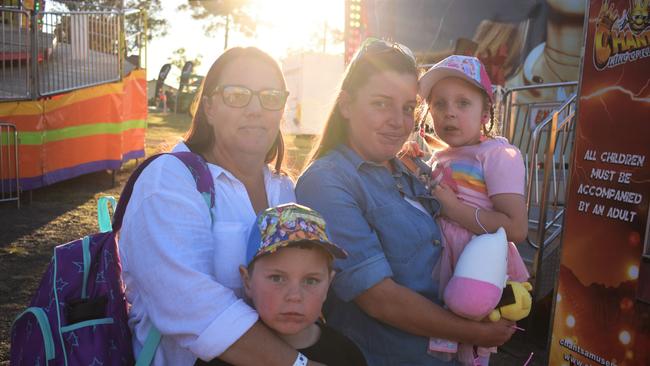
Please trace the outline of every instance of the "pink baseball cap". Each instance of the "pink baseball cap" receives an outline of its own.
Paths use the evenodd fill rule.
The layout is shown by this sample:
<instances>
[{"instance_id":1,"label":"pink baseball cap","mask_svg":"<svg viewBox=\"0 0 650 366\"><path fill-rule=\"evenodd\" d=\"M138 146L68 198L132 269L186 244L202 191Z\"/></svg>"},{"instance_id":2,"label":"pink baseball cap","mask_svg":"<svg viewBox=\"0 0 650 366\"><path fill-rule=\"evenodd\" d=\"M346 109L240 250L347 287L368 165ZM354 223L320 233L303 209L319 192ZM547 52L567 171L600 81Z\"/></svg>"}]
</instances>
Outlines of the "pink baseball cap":
<instances>
[{"instance_id":1,"label":"pink baseball cap","mask_svg":"<svg viewBox=\"0 0 650 366\"><path fill-rule=\"evenodd\" d=\"M441 80L448 77L457 77L462 78L475 85L482 90L488 95L490 102L494 102L491 82L484 66L478 58L470 56L456 55L451 55L431 67L419 80L419 94L423 99L428 100L433 86Z\"/></svg>"}]
</instances>

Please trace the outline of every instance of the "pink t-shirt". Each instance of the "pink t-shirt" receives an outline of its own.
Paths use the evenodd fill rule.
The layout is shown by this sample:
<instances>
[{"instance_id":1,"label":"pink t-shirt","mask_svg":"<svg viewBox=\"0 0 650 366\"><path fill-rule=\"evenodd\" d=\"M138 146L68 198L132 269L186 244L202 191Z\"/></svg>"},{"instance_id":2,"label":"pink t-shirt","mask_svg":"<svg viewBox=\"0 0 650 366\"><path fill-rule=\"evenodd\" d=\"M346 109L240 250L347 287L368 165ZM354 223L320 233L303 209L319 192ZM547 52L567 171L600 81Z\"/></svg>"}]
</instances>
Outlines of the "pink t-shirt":
<instances>
[{"instance_id":1,"label":"pink t-shirt","mask_svg":"<svg viewBox=\"0 0 650 366\"><path fill-rule=\"evenodd\" d=\"M459 199L474 207L479 207L483 209L492 210L493 206L490 197L497 194L510 193L525 195L525 170L522 157L519 150L502 137L484 139L480 144L458 147L451 147L434 153L430 162L434 168L434 179L443 181L452 187L457 192Z\"/></svg>"},{"instance_id":2,"label":"pink t-shirt","mask_svg":"<svg viewBox=\"0 0 650 366\"><path fill-rule=\"evenodd\" d=\"M490 197L499 194L525 194L525 170L522 156L519 150L502 137L486 138L476 145L449 148L434 152L429 163L433 168L432 178L435 182L444 182L456 192L459 199L469 205L490 211L494 210ZM438 221L443 235L445 249L439 263L434 270L434 276L439 278L442 292L451 277L456 263L465 246L471 239L474 234L457 223L441 216ZM530 276L514 244L510 242L508 254L508 274L511 280L524 281Z\"/></svg>"}]
</instances>

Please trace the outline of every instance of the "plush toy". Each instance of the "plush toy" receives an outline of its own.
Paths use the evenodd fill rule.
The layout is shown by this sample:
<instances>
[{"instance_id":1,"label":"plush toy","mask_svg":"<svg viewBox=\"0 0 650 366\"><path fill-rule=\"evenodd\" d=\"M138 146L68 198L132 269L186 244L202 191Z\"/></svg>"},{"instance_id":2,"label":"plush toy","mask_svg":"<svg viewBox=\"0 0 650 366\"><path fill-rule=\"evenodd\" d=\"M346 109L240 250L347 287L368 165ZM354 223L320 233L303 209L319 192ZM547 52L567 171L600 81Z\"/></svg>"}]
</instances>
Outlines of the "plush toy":
<instances>
[{"instance_id":1,"label":"plush toy","mask_svg":"<svg viewBox=\"0 0 650 366\"><path fill-rule=\"evenodd\" d=\"M493 321L497 321L502 317L514 321L522 319L529 314L531 305L531 297L528 291L533 287L527 282L507 281L508 240L504 228L499 228L494 234L484 234L473 237L463 250L455 266L453 274L444 291L444 299L446 304L454 313L470 319L480 320L488 316ZM496 352L496 348L475 347L465 344L458 344L456 357L461 365L482 365L481 359L489 356L490 353ZM434 340L429 342L429 351L435 356L445 351L431 346L438 340Z\"/></svg>"},{"instance_id":2,"label":"plush toy","mask_svg":"<svg viewBox=\"0 0 650 366\"><path fill-rule=\"evenodd\" d=\"M490 313L489 318L491 321L495 322L503 318L513 321L518 321L528 316L531 310L532 300L530 292L532 289L532 285L528 282L520 282L508 281L503 293L501 300L496 308Z\"/></svg>"},{"instance_id":3,"label":"plush toy","mask_svg":"<svg viewBox=\"0 0 650 366\"><path fill-rule=\"evenodd\" d=\"M508 243L504 228L500 228L494 233L475 236L464 248L456 264L453 275L447 285L443 296L445 303L452 312L469 319L480 320L489 315L498 305L507 279L507 265Z\"/></svg>"}]
</instances>

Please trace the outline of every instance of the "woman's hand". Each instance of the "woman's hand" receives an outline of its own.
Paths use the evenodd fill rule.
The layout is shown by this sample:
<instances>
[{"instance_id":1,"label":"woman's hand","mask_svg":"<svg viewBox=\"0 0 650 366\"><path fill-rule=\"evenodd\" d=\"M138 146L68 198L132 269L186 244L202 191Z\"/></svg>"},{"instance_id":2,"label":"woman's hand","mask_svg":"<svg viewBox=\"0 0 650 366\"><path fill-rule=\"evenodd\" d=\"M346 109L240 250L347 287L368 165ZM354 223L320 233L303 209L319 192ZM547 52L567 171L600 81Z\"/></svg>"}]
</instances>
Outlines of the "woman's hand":
<instances>
[{"instance_id":1,"label":"woman's hand","mask_svg":"<svg viewBox=\"0 0 650 366\"><path fill-rule=\"evenodd\" d=\"M488 320L480 323L481 331L476 333L477 338L472 344L484 347L500 346L507 342L511 338L515 331L515 322L510 321L502 318L502 319L496 322L492 322Z\"/></svg>"},{"instance_id":2,"label":"woman's hand","mask_svg":"<svg viewBox=\"0 0 650 366\"><path fill-rule=\"evenodd\" d=\"M441 203L441 214L449 218L453 216L452 214L457 207L462 203L458 198L455 191L445 183L441 182L437 185L433 187L431 194Z\"/></svg>"}]
</instances>

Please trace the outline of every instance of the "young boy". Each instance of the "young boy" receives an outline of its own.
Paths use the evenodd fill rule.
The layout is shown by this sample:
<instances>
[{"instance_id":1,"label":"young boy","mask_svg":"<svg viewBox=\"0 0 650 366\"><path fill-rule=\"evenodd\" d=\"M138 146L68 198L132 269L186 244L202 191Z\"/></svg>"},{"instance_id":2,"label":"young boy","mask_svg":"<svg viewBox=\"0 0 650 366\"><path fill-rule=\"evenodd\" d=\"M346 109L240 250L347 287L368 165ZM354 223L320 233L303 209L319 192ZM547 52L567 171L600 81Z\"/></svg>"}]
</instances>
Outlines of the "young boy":
<instances>
[{"instance_id":1,"label":"young boy","mask_svg":"<svg viewBox=\"0 0 650 366\"><path fill-rule=\"evenodd\" d=\"M240 266L240 271L246 295L257 310L262 321L282 339L295 348L308 359L329 365L354 366L366 365L363 355L357 346L347 338L317 320L334 274L332 263L335 258L343 259L347 257L347 253L329 240L322 216L315 211L300 205L291 203L266 209L258 217L252 229L248 244L246 260L247 266ZM208 365L230 365L215 358Z\"/></svg>"}]
</instances>

